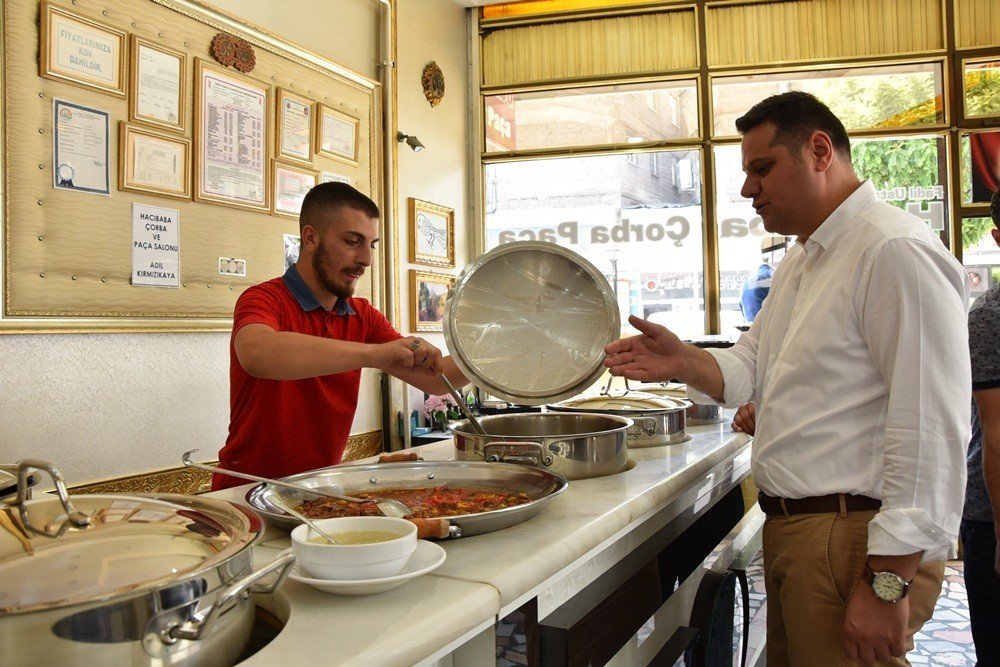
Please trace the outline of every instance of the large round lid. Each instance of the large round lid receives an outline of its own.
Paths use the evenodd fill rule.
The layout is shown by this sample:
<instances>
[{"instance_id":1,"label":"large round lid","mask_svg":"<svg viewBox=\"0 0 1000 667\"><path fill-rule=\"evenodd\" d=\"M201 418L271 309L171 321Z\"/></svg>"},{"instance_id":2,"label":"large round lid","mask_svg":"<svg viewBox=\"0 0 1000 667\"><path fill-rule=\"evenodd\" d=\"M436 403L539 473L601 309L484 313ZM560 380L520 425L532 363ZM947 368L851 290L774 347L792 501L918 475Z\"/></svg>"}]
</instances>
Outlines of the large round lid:
<instances>
[{"instance_id":1,"label":"large round lid","mask_svg":"<svg viewBox=\"0 0 1000 667\"><path fill-rule=\"evenodd\" d=\"M0 507L0 613L24 612L65 606L96 599L106 599L153 589L192 576L222 562L251 545L262 528L259 518L222 501L178 495L165 494L158 496L92 495L71 496L74 507L90 517L90 525L82 528L70 524L59 500L54 497L26 501L23 512L16 506Z\"/></svg>"},{"instance_id":2,"label":"large round lid","mask_svg":"<svg viewBox=\"0 0 1000 667\"><path fill-rule=\"evenodd\" d=\"M509 401L529 405L538 405L573 396L594 383L603 371L604 347L620 335L620 318L614 294L605 276L580 255L549 242L517 242L502 245L480 256L461 272L447 303L444 318L444 332L449 349L458 366L470 381L490 394Z\"/></svg>"},{"instance_id":3,"label":"large round lid","mask_svg":"<svg viewBox=\"0 0 1000 667\"><path fill-rule=\"evenodd\" d=\"M640 411L659 412L669 410L684 409L687 405L684 401L640 392L633 391L624 394L614 395L603 394L597 395L580 396L563 401L556 407L593 411L612 412L627 412L632 413Z\"/></svg>"}]
</instances>

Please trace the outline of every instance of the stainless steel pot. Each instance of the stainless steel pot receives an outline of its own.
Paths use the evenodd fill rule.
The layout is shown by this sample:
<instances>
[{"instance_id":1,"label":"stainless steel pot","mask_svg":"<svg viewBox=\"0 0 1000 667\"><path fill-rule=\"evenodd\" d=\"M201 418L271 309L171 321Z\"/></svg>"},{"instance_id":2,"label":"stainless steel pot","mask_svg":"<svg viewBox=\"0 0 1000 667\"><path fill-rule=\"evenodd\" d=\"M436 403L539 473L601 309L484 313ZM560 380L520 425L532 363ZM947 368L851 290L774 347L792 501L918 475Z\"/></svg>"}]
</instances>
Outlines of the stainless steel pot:
<instances>
[{"instance_id":1,"label":"stainless steel pot","mask_svg":"<svg viewBox=\"0 0 1000 667\"><path fill-rule=\"evenodd\" d=\"M0 639L4 665L230 665L238 658L248 638L253 621L252 593L269 593L281 585L295 557L280 557L260 571L252 572L251 548L263 528L258 517L222 501L168 494L144 496L100 495L68 496L58 472L43 461L23 461L18 476L24 480L30 467L49 471L55 479L58 496L31 500L27 487L20 486L17 501L0 509ZM274 581L266 585L262 581L274 573Z\"/></svg>"},{"instance_id":2,"label":"stainless steel pot","mask_svg":"<svg viewBox=\"0 0 1000 667\"><path fill-rule=\"evenodd\" d=\"M689 406L686 410L688 425L703 425L719 423L724 421L723 409L720 405L714 404L707 405L694 403L687 399L686 385L675 383L665 383L653 385L639 385L638 390L642 392L665 397L683 399L689 401Z\"/></svg>"},{"instance_id":3,"label":"stainless steel pot","mask_svg":"<svg viewBox=\"0 0 1000 667\"><path fill-rule=\"evenodd\" d=\"M497 465L480 462L424 461L340 466L293 475L282 480L313 488L322 488L343 493L354 493L389 488L407 487L414 488L448 485L495 488L512 492L524 492L532 499L529 503L493 511L447 517L450 525L449 537L455 538L486 533L516 525L537 515L554 498L568 487L566 479L547 470L516 465ZM277 527L290 531L300 522L284 511L275 500L295 506L308 499L307 495L265 484L251 488L246 497L247 503Z\"/></svg>"},{"instance_id":4,"label":"stainless steel pot","mask_svg":"<svg viewBox=\"0 0 1000 667\"><path fill-rule=\"evenodd\" d=\"M604 394L578 397L547 407L555 412L615 415L631 419L635 423L628 431L628 447L633 448L641 448L676 444L686 440L686 411L692 404L687 400L627 391L621 394Z\"/></svg>"},{"instance_id":5,"label":"stainless steel pot","mask_svg":"<svg viewBox=\"0 0 1000 667\"><path fill-rule=\"evenodd\" d=\"M482 417L480 421L489 435L480 435L468 420L453 422L449 427L454 437L457 459L462 460L480 460L530 465L550 470L571 480L596 477L618 473L627 467L627 431L634 425L631 419L613 415L553 413L523 413Z\"/></svg>"}]
</instances>

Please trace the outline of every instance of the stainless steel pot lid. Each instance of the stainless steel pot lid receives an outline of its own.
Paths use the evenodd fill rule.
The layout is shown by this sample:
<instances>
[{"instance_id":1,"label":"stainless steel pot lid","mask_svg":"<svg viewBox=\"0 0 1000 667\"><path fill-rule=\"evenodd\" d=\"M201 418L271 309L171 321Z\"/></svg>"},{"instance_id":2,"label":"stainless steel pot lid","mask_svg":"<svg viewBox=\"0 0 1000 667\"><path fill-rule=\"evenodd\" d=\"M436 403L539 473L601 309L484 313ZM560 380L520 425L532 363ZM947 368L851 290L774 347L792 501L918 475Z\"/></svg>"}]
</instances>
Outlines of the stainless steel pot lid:
<instances>
[{"instance_id":1,"label":"stainless steel pot lid","mask_svg":"<svg viewBox=\"0 0 1000 667\"><path fill-rule=\"evenodd\" d=\"M71 496L74 508L90 517L90 525L81 528L70 524L58 497L40 498L26 502L23 507L7 506L0 509L0 614L54 608L97 599L104 600L156 588L216 566L253 543L262 527L259 518L226 502L188 496L165 494L157 496L95 495Z\"/></svg>"},{"instance_id":2,"label":"stainless steel pot lid","mask_svg":"<svg viewBox=\"0 0 1000 667\"><path fill-rule=\"evenodd\" d=\"M527 405L539 405L573 396L594 383L603 371L604 347L620 335L620 318L614 294L604 275L582 256L549 242L517 242L502 245L479 257L462 271L448 300L444 316L444 332L448 347L459 368L476 386L504 400Z\"/></svg>"},{"instance_id":3,"label":"stainless steel pot lid","mask_svg":"<svg viewBox=\"0 0 1000 667\"><path fill-rule=\"evenodd\" d=\"M626 394L614 395L603 394L576 397L561 402L555 407L610 412L661 412L667 410L675 410L687 408L688 402L662 396L632 391Z\"/></svg>"}]
</instances>

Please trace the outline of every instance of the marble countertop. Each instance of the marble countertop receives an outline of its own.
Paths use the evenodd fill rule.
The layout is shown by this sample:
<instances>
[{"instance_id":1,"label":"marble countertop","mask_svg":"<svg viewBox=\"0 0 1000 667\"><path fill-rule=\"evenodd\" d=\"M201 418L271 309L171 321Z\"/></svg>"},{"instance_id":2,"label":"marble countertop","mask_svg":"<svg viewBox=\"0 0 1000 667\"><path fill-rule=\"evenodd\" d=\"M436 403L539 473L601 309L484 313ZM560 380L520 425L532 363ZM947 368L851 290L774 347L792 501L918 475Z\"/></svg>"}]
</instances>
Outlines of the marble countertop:
<instances>
[{"instance_id":1,"label":"marble countertop","mask_svg":"<svg viewBox=\"0 0 1000 667\"><path fill-rule=\"evenodd\" d=\"M571 481L569 489L551 502L541 514L525 523L493 533L442 542L448 558L439 569L384 594L354 598L329 595L290 580L282 587L291 607L288 623L279 636L244 664L301 663L326 656L341 664L375 660L380 665L405 665L441 657L492 625L497 617L536 595L612 540L639 526L644 520L724 463L739 456L743 467L749 464L748 436L730 431L728 420L718 425L688 427L689 441L678 445L629 450L635 465L625 472L601 478ZM258 568L290 545L287 533L269 526L254 554ZM422 457L428 460L453 459L453 443L449 440L418 447ZM241 505L252 484L209 494Z\"/></svg>"}]
</instances>

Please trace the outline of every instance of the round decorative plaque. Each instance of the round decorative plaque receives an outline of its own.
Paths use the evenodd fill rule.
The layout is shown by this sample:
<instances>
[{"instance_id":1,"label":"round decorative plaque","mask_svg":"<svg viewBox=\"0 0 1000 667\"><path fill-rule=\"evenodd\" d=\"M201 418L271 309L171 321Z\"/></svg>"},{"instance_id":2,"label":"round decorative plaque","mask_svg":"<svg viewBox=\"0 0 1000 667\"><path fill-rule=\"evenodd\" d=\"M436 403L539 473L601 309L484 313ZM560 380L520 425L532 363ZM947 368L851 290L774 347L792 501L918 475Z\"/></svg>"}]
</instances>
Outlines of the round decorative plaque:
<instances>
[{"instance_id":1,"label":"round decorative plaque","mask_svg":"<svg viewBox=\"0 0 1000 667\"><path fill-rule=\"evenodd\" d=\"M426 98L432 107L437 106L440 102L444 95L445 89L445 85L443 72L436 62L432 61L424 68L421 79L424 93Z\"/></svg>"},{"instance_id":2,"label":"round decorative plaque","mask_svg":"<svg viewBox=\"0 0 1000 667\"><path fill-rule=\"evenodd\" d=\"M238 70L244 73L249 73L254 69L256 62L255 53L251 45L246 41L242 39L236 39L235 61L234 66Z\"/></svg>"},{"instance_id":3,"label":"round decorative plaque","mask_svg":"<svg viewBox=\"0 0 1000 667\"><path fill-rule=\"evenodd\" d=\"M224 33L218 33L213 39L211 44L210 51L213 58L221 64L226 67L232 66L236 61L237 43L237 38Z\"/></svg>"}]
</instances>

